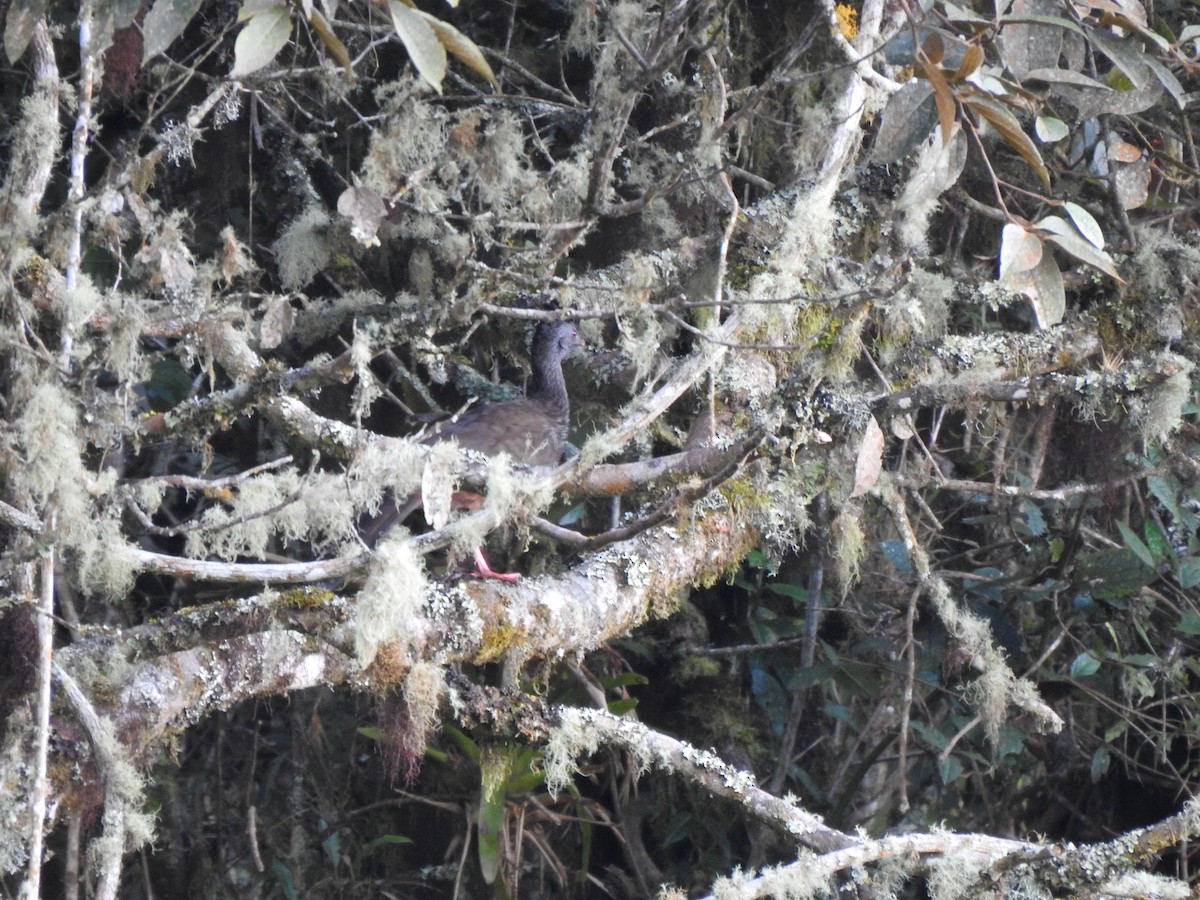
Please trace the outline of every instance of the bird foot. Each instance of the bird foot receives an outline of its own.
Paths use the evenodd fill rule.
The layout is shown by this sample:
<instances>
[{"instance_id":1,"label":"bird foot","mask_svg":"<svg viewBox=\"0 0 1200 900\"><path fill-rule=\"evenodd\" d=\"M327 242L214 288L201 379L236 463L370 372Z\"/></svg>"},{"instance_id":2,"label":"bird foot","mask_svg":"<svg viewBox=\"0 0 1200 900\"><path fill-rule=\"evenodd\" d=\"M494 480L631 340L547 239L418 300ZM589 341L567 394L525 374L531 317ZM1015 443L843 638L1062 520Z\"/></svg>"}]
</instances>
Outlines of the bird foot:
<instances>
[{"instance_id":1,"label":"bird foot","mask_svg":"<svg viewBox=\"0 0 1200 900\"><path fill-rule=\"evenodd\" d=\"M482 548L478 547L474 550L475 569L472 573L473 576L483 578L492 578L512 583L520 580L521 576L517 573L504 573L494 571L490 566L483 552Z\"/></svg>"}]
</instances>

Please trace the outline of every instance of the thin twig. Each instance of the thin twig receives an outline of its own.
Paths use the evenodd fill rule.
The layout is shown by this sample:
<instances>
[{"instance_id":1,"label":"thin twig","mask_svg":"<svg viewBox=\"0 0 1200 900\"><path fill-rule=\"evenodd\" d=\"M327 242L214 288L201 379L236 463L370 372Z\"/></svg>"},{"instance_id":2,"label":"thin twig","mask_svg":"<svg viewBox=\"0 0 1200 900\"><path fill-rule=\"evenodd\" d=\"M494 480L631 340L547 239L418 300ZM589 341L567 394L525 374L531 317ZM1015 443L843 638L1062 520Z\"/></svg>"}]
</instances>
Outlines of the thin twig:
<instances>
[{"instance_id":1,"label":"thin twig","mask_svg":"<svg viewBox=\"0 0 1200 900\"><path fill-rule=\"evenodd\" d=\"M627 540L677 515L683 504L691 504L726 480L741 467L745 454L740 454L712 476L697 484L679 489L662 500L654 510L623 527L611 529L598 535L588 536L557 525L539 517L533 519L531 525L539 533L579 550L594 550L621 541Z\"/></svg>"},{"instance_id":2,"label":"thin twig","mask_svg":"<svg viewBox=\"0 0 1200 900\"><path fill-rule=\"evenodd\" d=\"M71 674L59 664L53 663L53 674L60 684L78 719L88 733L99 771L105 783L104 812L103 816L105 839L102 845L107 848L98 861L100 872L95 894L96 900L115 900L120 881L124 844L126 801L112 786L115 761L111 754L111 747L115 745L111 733L111 725L101 718L88 698Z\"/></svg>"},{"instance_id":3,"label":"thin twig","mask_svg":"<svg viewBox=\"0 0 1200 900\"><path fill-rule=\"evenodd\" d=\"M96 64L92 45L93 7L92 0L82 0L78 17L80 60L80 77L77 114L72 134L70 161L69 193L71 229L69 234L65 278L66 292L71 293L77 289L82 258L83 203L86 189L85 176L85 164L91 132L90 125ZM73 344L75 323L64 312L60 335L60 361L64 366L69 365Z\"/></svg>"},{"instance_id":4,"label":"thin twig","mask_svg":"<svg viewBox=\"0 0 1200 900\"><path fill-rule=\"evenodd\" d=\"M205 491L233 487L263 472L279 468L290 464L295 460L291 454L260 464L229 476L213 477L176 475L152 476L127 482L137 484L153 484L189 490Z\"/></svg>"},{"instance_id":5,"label":"thin twig","mask_svg":"<svg viewBox=\"0 0 1200 900\"><path fill-rule=\"evenodd\" d=\"M38 569L40 592L36 629L38 648L36 720L33 781L30 792L30 823L29 864L23 890L24 900L37 900L41 895L41 877L48 792L48 765L53 649L55 560L54 547L49 547L43 553ZM49 525L53 528L53 514Z\"/></svg>"},{"instance_id":6,"label":"thin twig","mask_svg":"<svg viewBox=\"0 0 1200 900\"><path fill-rule=\"evenodd\" d=\"M910 595L905 622L906 643L905 647L906 661L905 682L902 696L897 771L899 782L899 810L905 814L909 809L907 762L909 731L916 673L916 642L914 634L915 615L920 592L915 589Z\"/></svg>"},{"instance_id":7,"label":"thin twig","mask_svg":"<svg viewBox=\"0 0 1200 900\"><path fill-rule=\"evenodd\" d=\"M936 475L896 474L892 477L896 484L911 489L933 489L1059 502L1065 502L1074 497L1105 493L1163 473L1159 467L1150 467L1107 482L1074 484L1052 489L1036 489L1012 485L943 478Z\"/></svg>"}]
</instances>

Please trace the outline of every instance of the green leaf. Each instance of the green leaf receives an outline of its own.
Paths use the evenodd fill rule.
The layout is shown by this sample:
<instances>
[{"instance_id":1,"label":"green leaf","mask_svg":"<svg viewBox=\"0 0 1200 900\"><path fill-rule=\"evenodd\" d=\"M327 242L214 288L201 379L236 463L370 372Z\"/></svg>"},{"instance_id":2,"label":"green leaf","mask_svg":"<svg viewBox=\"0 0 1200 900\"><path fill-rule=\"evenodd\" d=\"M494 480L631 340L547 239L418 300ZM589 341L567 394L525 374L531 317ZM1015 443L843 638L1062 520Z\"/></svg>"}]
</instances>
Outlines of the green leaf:
<instances>
[{"instance_id":1,"label":"green leaf","mask_svg":"<svg viewBox=\"0 0 1200 900\"><path fill-rule=\"evenodd\" d=\"M1189 100L1186 91L1173 72L1151 55L1147 54L1142 60L1172 97L1179 109L1183 109Z\"/></svg>"},{"instance_id":2,"label":"green leaf","mask_svg":"<svg viewBox=\"0 0 1200 900\"><path fill-rule=\"evenodd\" d=\"M1157 579L1157 572L1146 566L1131 549L1122 548L1079 555L1076 568L1076 579L1083 582L1082 587L1095 598L1112 602L1129 595Z\"/></svg>"},{"instance_id":3,"label":"green leaf","mask_svg":"<svg viewBox=\"0 0 1200 900\"><path fill-rule=\"evenodd\" d=\"M480 758L480 748L466 733L449 723L443 725L443 733L473 762L478 763Z\"/></svg>"},{"instance_id":4,"label":"green leaf","mask_svg":"<svg viewBox=\"0 0 1200 900\"><path fill-rule=\"evenodd\" d=\"M1062 120L1048 115L1040 115L1035 120L1035 135L1044 143L1055 143L1067 137L1069 133L1069 128Z\"/></svg>"},{"instance_id":5,"label":"green leaf","mask_svg":"<svg viewBox=\"0 0 1200 900\"><path fill-rule=\"evenodd\" d=\"M1121 659L1122 664L1147 668L1158 668L1161 664L1161 657L1152 653L1141 653L1139 654L1130 654Z\"/></svg>"},{"instance_id":6,"label":"green leaf","mask_svg":"<svg viewBox=\"0 0 1200 900\"><path fill-rule=\"evenodd\" d=\"M1182 588L1188 589L1200 584L1200 560L1194 557L1189 557L1181 562L1177 571L1177 577Z\"/></svg>"},{"instance_id":7,"label":"green leaf","mask_svg":"<svg viewBox=\"0 0 1200 900\"><path fill-rule=\"evenodd\" d=\"M1143 527L1143 534L1145 538L1146 545L1156 561L1164 560L1170 554L1170 545L1158 523L1152 519L1147 519Z\"/></svg>"},{"instance_id":8,"label":"green leaf","mask_svg":"<svg viewBox=\"0 0 1200 900\"><path fill-rule=\"evenodd\" d=\"M411 839L401 835L393 834L385 834L373 839L363 846L362 852L364 856L369 856L382 847L390 845L402 845L414 843Z\"/></svg>"},{"instance_id":9,"label":"green leaf","mask_svg":"<svg viewBox=\"0 0 1200 900\"><path fill-rule=\"evenodd\" d=\"M1061 84L1104 91L1112 91L1112 88L1081 73L1059 68L1037 68L1026 73L1022 80L1026 82L1033 80L1053 84Z\"/></svg>"},{"instance_id":10,"label":"green leaf","mask_svg":"<svg viewBox=\"0 0 1200 900\"><path fill-rule=\"evenodd\" d=\"M557 524L564 527L574 525L582 521L586 506L583 502L572 507L560 517Z\"/></svg>"},{"instance_id":11,"label":"green leaf","mask_svg":"<svg viewBox=\"0 0 1200 900\"><path fill-rule=\"evenodd\" d=\"M614 676L607 676L599 679L600 685L606 690L618 687L637 686L643 686L649 683L649 678L641 673L635 672L623 672Z\"/></svg>"},{"instance_id":12,"label":"green leaf","mask_svg":"<svg viewBox=\"0 0 1200 900\"><path fill-rule=\"evenodd\" d=\"M506 794L519 794L531 792L541 787L545 780L545 772L540 766L536 768L530 768L530 764L526 763L523 769L510 777L504 786Z\"/></svg>"},{"instance_id":13,"label":"green leaf","mask_svg":"<svg viewBox=\"0 0 1200 900\"><path fill-rule=\"evenodd\" d=\"M766 585L766 589L772 593L789 598L802 604L808 600L808 591L804 586L785 583L772 582Z\"/></svg>"},{"instance_id":14,"label":"green leaf","mask_svg":"<svg viewBox=\"0 0 1200 900\"><path fill-rule=\"evenodd\" d=\"M963 763L953 755L944 759L939 759L938 766L939 774L943 784L949 784L959 778L963 772Z\"/></svg>"},{"instance_id":15,"label":"green leaf","mask_svg":"<svg viewBox=\"0 0 1200 900\"><path fill-rule=\"evenodd\" d=\"M991 21L975 13L969 9L950 2L943 2L942 7L943 13L949 21L972 23L991 26Z\"/></svg>"},{"instance_id":16,"label":"green leaf","mask_svg":"<svg viewBox=\"0 0 1200 900\"><path fill-rule=\"evenodd\" d=\"M912 721L910 726L912 730L919 735L935 749L939 751L944 750L948 743L948 738L937 729L922 722Z\"/></svg>"},{"instance_id":17,"label":"green leaf","mask_svg":"<svg viewBox=\"0 0 1200 900\"><path fill-rule=\"evenodd\" d=\"M1109 750L1106 746L1101 746L1094 753L1091 762L1090 773L1091 779L1094 783L1100 781L1108 771L1111 764L1111 754Z\"/></svg>"},{"instance_id":18,"label":"green leaf","mask_svg":"<svg viewBox=\"0 0 1200 900\"><path fill-rule=\"evenodd\" d=\"M1157 568L1155 557L1145 543L1138 536L1124 521L1118 520L1116 524L1127 546L1145 566L1153 570Z\"/></svg>"},{"instance_id":19,"label":"green leaf","mask_svg":"<svg viewBox=\"0 0 1200 900\"><path fill-rule=\"evenodd\" d=\"M273 873L277 879L284 894L287 900L298 900L299 896L291 869L282 862L275 860L272 864Z\"/></svg>"},{"instance_id":20,"label":"green leaf","mask_svg":"<svg viewBox=\"0 0 1200 900\"><path fill-rule=\"evenodd\" d=\"M332 831L322 842L322 847L329 862L332 867L336 868L340 860L340 841L338 831Z\"/></svg>"},{"instance_id":21,"label":"green leaf","mask_svg":"<svg viewBox=\"0 0 1200 900\"><path fill-rule=\"evenodd\" d=\"M1035 227L1046 234L1046 240L1052 242L1080 261L1101 270L1118 281L1123 283L1109 254L1098 248L1090 240L1084 240L1077 229L1059 216L1047 216L1036 223Z\"/></svg>"},{"instance_id":22,"label":"green leaf","mask_svg":"<svg viewBox=\"0 0 1200 900\"><path fill-rule=\"evenodd\" d=\"M694 821L692 814L687 812L678 812L669 820L664 833L663 842L664 846L668 846L685 838L690 834Z\"/></svg>"},{"instance_id":23,"label":"green leaf","mask_svg":"<svg viewBox=\"0 0 1200 900\"><path fill-rule=\"evenodd\" d=\"M1109 34L1104 34L1102 29L1095 29L1089 35L1089 40L1105 54L1128 79L1135 89L1141 90L1149 84L1146 61L1149 55L1140 50L1133 38L1121 39Z\"/></svg>"},{"instance_id":24,"label":"green leaf","mask_svg":"<svg viewBox=\"0 0 1200 900\"><path fill-rule=\"evenodd\" d=\"M1192 610L1185 610L1182 615L1179 623L1174 626L1174 630L1182 634L1189 635L1200 635L1200 614Z\"/></svg>"},{"instance_id":25,"label":"green leaf","mask_svg":"<svg viewBox=\"0 0 1200 900\"><path fill-rule=\"evenodd\" d=\"M1178 522L1184 521L1184 515L1179 505L1180 486L1175 479L1156 475L1147 476L1146 483L1147 487L1158 501L1171 515L1174 520Z\"/></svg>"},{"instance_id":26,"label":"green leaf","mask_svg":"<svg viewBox=\"0 0 1200 900\"><path fill-rule=\"evenodd\" d=\"M247 21L252 18L269 9L285 7L287 4L286 0L244 0L238 12L236 22L241 23Z\"/></svg>"},{"instance_id":27,"label":"green leaf","mask_svg":"<svg viewBox=\"0 0 1200 900\"><path fill-rule=\"evenodd\" d=\"M937 108L932 89L926 81L913 79L908 82L888 100L880 119L880 125L872 151L871 160L877 163L891 163L907 157L934 129L938 120Z\"/></svg>"},{"instance_id":28,"label":"green leaf","mask_svg":"<svg viewBox=\"0 0 1200 900\"><path fill-rule=\"evenodd\" d=\"M913 570L906 547L903 542L897 539L891 539L880 542L880 548L886 558L894 566L903 574L911 574Z\"/></svg>"},{"instance_id":29,"label":"green leaf","mask_svg":"<svg viewBox=\"0 0 1200 900\"><path fill-rule=\"evenodd\" d=\"M1129 723L1127 719L1120 719L1106 730L1104 737L1105 743L1111 743L1123 734L1128 729Z\"/></svg>"},{"instance_id":30,"label":"green leaf","mask_svg":"<svg viewBox=\"0 0 1200 900\"><path fill-rule=\"evenodd\" d=\"M1047 525L1040 508L1034 501L1026 499L1022 503L1021 507L1024 513L1024 524L1030 536L1038 537L1044 535L1047 531Z\"/></svg>"},{"instance_id":31,"label":"green leaf","mask_svg":"<svg viewBox=\"0 0 1200 900\"><path fill-rule=\"evenodd\" d=\"M759 621L757 617L752 616L747 619L746 624L752 637L757 644L769 644L774 642L777 636L775 630Z\"/></svg>"},{"instance_id":32,"label":"green leaf","mask_svg":"<svg viewBox=\"0 0 1200 900\"><path fill-rule=\"evenodd\" d=\"M505 788L511 760L511 748L504 746L491 746L481 753L481 776L479 802L477 814L477 828L478 856L484 880L487 884L493 884L499 872L501 857L501 835L503 827L505 808Z\"/></svg>"},{"instance_id":33,"label":"green leaf","mask_svg":"<svg viewBox=\"0 0 1200 900\"><path fill-rule=\"evenodd\" d=\"M291 32L291 19L287 7L273 7L253 17L238 35L234 47L234 66L230 76L235 79L245 77L270 63L288 42Z\"/></svg>"},{"instance_id":34,"label":"green leaf","mask_svg":"<svg viewBox=\"0 0 1200 900\"><path fill-rule=\"evenodd\" d=\"M143 63L164 52L177 37L182 34L202 4L202 0L156 0L145 17L142 27L143 39Z\"/></svg>"},{"instance_id":35,"label":"green leaf","mask_svg":"<svg viewBox=\"0 0 1200 900\"><path fill-rule=\"evenodd\" d=\"M842 705L829 703L825 705L825 713L831 717L839 720L848 726L856 733L860 732L861 726L854 716L850 709Z\"/></svg>"},{"instance_id":36,"label":"green leaf","mask_svg":"<svg viewBox=\"0 0 1200 900\"><path fill-rule=\"evenodd\" d=\"M822 640L820 642L824 656L830 664L835 666L840 664L840 655L834 646L826 641Z\"/></svg>"},{"instance_id":37,"label":"green leaf","mask_svg":"<svg viewBox=\"0 0 1200 900\"><path fill-rule=\"evenodd\" d=\"M882 693L878 669L870 665L860 662L848 660L833 673L837 686L854 698L878 698Z\"/></svg>"},{"instance_id":38,"label":"green leaf","mask_svg":"<svg viewBox=\"0 0 1200 900\"><path fill-rule=\"evenodd\" d=\"M1086 239L1098 249L1103 249L1105 244L1103 232L1096 220L1087 210L1078 204L1071 201L1064 201L1063 207L1078 230Z\"/></svg>"},{"instance_id":39,"label":"green leaf","mask_svg":"<svg viewBox=\"0 0 1200 900\"><path fill-rule=\"evenodd\" d=\"M635 698L625 698L611 701L607 703L607 709L609 713L616 716L620 716L636 708L639 701Z\"/></svg>"},{"instance_id":40,"label":"green leaf","mask_svg":"<svg viewBox=\"0 0 1200 900\"><path fill-rule=\"evenodd\" d=\"M389 0L388 6L396 32L409 54L411 61L424 81L440 94L447 67L447 58L445 48L426 18L419 12L396 0Z\"/></svg>"},{"instance_id":41,"label":"green leaf","mask_svg":"<svg viewBox=\"0 0 1200 900\"><path fill-rule=\"evenodd\" d=\"M1070 675L1075 678L1085 678L1094 675L1099 669L1101 664L1099 660L1088 651L1084 651L1078 655L1073 661L1070 667Z\"/></svg>"},{"instance_id":42,"label":"green leaf","mask_svg":"<svg viewBox=\"0 0 1200 900\"><path fill-rule=\"evenodd\" d=\"M24 53L35 32L38 23L45 15L49 0L28 0L28 2L14 2L9 5L5 22L4 45L10 63L15 64Z\"/></svg>"}]
</instances>

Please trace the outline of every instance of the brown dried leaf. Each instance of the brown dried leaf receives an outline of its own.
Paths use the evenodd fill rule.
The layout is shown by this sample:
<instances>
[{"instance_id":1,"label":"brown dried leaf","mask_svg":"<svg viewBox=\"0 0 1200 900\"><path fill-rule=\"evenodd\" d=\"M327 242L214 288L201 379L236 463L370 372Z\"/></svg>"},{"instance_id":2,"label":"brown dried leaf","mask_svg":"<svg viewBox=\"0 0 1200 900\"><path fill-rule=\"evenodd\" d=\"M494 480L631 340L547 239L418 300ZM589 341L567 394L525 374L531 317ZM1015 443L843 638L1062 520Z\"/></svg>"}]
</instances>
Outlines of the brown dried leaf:
<instances>
[{"instance_id":1,"label":"brown dried leaf","mask_svg":"<svg viewBox=\"0 0 1200 900\"><path fill-rule=\"evenodd\" d=\"M918 60L920 67L932 86L944 145L948 144L953 134L953 127L957 113L957 106L952 90L938 66L922 56Z\"/></svg>"},{"instance_id":2,"label":"brown dried leaf","mask_svg":"<svg viewBox=\"0 0 1200 900\"><path fill-rule=\"evenodd\" d=\"M294 322L294 311L286 296L280 296L274 298L269 304L263 318L260 328L260 345L262 350L271 350L281 345L291 332Z\"/></svg>"},{"instance_id":3,"label":"brown dried leaf","mask_svg":"<svg viewBox=\"0 0 1200 900\"><path fill-rule=\"evenodd\" d=\"M884 433L875 418L871 417L866 426L856 461L854 486L851 492L851 497L863 496L868 493L877 481L882 470L883 454L885 443Z\"/></svg>"},{"instance_id":4,"label":"brown dried leaf","mask_svg":"<svg viewBox=\"0 0 1200 900\"><path fill-rule=\"evenodd\" d=\"M318 10L313 9L309 16L309 23L325 45L333 57L343 68L352 80L354 76L349 52L343 42L333 31L325 17Z\"/></svg>"},{"instance_id":5,"label":"brown dried leaf","mask_svg":"<svg viewBox=\"0 0 1200 900\"><path fill-rule=\"evenodd\" d=\"M1130 164L1116 164L1113 173L1117 197L1123 209L1134 209L1145 205L1149 197L1149 189L1152 178L1151 161L1144 158Z\"/></svg>"},{"instance_id":6,"label":"brown dried leaf","mask_svg":"<svg viewBox=\"0 0 1200 900\"><path fill-rule=\"evenodd\" d=\"M339 197L337 204L337 212L351 221L351 235L361 244L368 247L378 246L380 242L377 236L377 230L387 214L386 204L379 194L360 185L355 185L346 189Z\"/></svg>"},{"instance_id":7,"label":"brown dried leaf","mask_svg":"<svg viewBox=\"0 0 1200 900\"><path fill-rule=\"evenodd\" d=\"M1060 269L1051 253L1043 253L1038 264L1031 269L1018 272L1010 272L1007 276L1000 279L1000 284L1007 289L1023 294L1030 299L1039 328L1045 329L1057 324L1061 321L1065 312L1065 290Z\"/></svg>"},{"instance_id":8,"label":"brown dried leaf","mask_svg":"<svg viewBox=\"0 0 1200 900\"><path fill-rule=\"evenodd\" d=\"M499 90L499 84L492 69L477 44L453 26L422 11L419 11L434 31L446 51L453 55L474 72L487 80L494 89Z\"/></svg>"},{"instance_id":9,"label":"brown dried leaf","mask_svg":"<svg viewBox=\"0 0 1200 900\"><path fill-rule=\"evenodd\" d=\"M1052 190L1049 173L1034 142L1023 130L1019 122L1011 112L1002 105L990 99L977 96L965 98L963 102L970 108L986 119L1032 168L1047 190Z\"/></svg>"},{"instance_id":10,"label":"brown dried leaf","mask_svg":"<svg viewBox=\"0 0 1200 900\"><path fill-rule=\"evenodd\" d=\"M999 263L999 277L1002 283L1012 275L1033 269L1041 260L1043 253L1043 243L1037 236L1018 225L1010 223L1003 227Z\"/></svg>"},{"instance_id":11,"label":"brown dried leaf","mask_svg":"<svg viewBox=\"0 0 1200 900\"><path fill-rule=\"evenodd\" d=\"M255 270L256 266L250 255L247 247L237 239L233 226L228 225L220 232L221 248L218 253L218 267L224 282L228 285L237 277Z\"/></svg>"},{"instance_id":12,"label":"brown dried leaf","mask_svg":"<svg viewBox=\"0 0 1200 900\"><path fill-rule=\"evenodd\" d=\"M950 80L955 83L963 81L976 71L985 59L984 51L980 45L972 43L967 48L960 64Z\"/></svg>"}]
</instances>

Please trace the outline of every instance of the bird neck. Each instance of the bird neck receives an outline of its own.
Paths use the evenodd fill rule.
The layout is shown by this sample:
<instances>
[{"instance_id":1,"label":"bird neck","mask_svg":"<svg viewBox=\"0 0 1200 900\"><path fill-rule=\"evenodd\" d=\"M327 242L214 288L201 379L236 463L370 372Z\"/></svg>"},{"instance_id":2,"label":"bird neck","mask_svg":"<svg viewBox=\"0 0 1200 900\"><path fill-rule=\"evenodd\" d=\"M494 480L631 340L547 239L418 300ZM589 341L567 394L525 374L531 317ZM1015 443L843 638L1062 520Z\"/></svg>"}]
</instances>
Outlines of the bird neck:
<instances>
[{"instance_id":1,"label":"bird neck","mask_svg":"<svg viewBox=\"0 0 1200 900\"><path fill-rule=\"evenodd\" d=\"M540 352L535 353L533 372L527 395L529 399L539 401L547 405L559 418L566 420L569 416L569 399L563 374L561 357L546 351L552 348L538 348Z\"/></svg>"}]
</instances>

